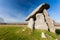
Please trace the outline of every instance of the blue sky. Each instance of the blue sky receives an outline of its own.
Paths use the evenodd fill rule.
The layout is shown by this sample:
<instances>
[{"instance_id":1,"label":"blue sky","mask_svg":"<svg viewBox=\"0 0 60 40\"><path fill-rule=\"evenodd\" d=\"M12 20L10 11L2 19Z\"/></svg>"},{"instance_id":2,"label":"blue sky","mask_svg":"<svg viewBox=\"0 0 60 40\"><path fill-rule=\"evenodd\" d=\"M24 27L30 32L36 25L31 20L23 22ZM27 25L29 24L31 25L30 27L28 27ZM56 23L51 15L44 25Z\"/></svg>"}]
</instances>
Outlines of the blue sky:
<instances>
[{"instance_id":1,"label":"blue sky","mask_svg":"<svg viewBox=\"0 0 60 40\"><path fill-rule=\"evenodd\" d=\"M50 9L49 7L48 12L51 18L57 22L60 22L60 0L0 0L0 18L3 18L5 22L24 22L26 17L38 6L42 3L46 3L50 4Z\"/></svg>"}]
</instances>

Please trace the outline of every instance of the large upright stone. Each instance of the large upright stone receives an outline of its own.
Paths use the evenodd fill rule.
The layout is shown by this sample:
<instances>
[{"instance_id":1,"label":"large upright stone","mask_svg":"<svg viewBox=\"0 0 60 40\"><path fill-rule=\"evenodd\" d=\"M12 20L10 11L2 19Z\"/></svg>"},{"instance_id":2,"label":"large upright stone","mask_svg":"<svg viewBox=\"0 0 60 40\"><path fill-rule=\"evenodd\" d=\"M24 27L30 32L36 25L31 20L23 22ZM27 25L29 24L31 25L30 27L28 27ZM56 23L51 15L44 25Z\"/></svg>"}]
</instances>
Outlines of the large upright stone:
<instances>
[{"instance_id":1,"label":"large upright stone","mask_svg":"<svg viewBox=\"0 0 60 40\"><path fill-rule=\"evenodd\" d=\"M33 18L29 18L31 19L28 21L28 27L32 29L33 29L34 22Z\"/></svg>"},{"instance_id":2,"label":"large upright stone","mask_svg":"<svg viewBox=\"0 0 60 40\"><path fill-rule=\"evenodd\" d=\"M50 32L55 32L55 29L53 21L48 15L48 13L45 8L43 11L43 13L45 17L46 22L49 28Z\"/></svg>"},{"instance_id":3,"label":"large upright stone","mask_svg":"<svg viewBox=\"0 0 60 40\"><path fill-rule=\"evenodd\" d=\"M35 29L47 30L48 30L48 26L46 24L44 17L42 13L37 13L36 16L35 27Z\"/></svg>"}]
</instances>

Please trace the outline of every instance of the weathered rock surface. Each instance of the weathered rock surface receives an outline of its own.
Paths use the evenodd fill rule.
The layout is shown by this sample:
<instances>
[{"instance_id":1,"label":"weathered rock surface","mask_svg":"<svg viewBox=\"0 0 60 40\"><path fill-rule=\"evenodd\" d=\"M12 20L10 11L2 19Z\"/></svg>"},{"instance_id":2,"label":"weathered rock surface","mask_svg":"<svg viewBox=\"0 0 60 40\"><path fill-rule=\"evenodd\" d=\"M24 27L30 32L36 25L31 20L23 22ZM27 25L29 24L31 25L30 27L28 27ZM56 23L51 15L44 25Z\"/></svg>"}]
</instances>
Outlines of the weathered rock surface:
<instances>
[{"instance_id":1,"label":"weathered rock surface","mask_svg":"<svg viewBox=\"0 0 60 40\"><path fill-rule=\"evenodd\" d=\"M33 29L34 22L33 18L29 18L31 19L28 21L28 27L32 29Z\"/></svg>"},{"instance_id":2,"label":"weathered rock surface","mask_svg":"<svg viewBox=\"0 0 60 40\"><path fill-rule=\"evenodd\" d=\"M43 11L43 12L45 16L46 22L49 28L50 32L55 32L55 28L54 25L53 20L49 17L47 12L45 8Z\"/></svg>"},{"instance_id":3,"label":"weathered rock surface","mask_svg":"<svg viewBox=\"0 0 60 40\"><path fill-rule=\"evenodd\" d=\"M48 26L47 26L45 21L44 18L44 17L42 13L38 13L37 15L36 13L36 18L35 25L35 29L47 30L48 30Z\"/></svg>"}]
</instances>

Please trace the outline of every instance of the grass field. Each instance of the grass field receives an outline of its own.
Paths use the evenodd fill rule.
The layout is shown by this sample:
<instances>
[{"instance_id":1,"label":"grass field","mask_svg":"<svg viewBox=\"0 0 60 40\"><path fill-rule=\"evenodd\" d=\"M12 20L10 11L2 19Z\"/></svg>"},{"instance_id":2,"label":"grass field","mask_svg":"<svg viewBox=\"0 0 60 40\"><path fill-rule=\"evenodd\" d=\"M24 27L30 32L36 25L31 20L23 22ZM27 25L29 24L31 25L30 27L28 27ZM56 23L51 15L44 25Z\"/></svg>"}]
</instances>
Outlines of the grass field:
<instances>
[{"instance_id":1,"label":"grass field","mask_svg":"<svg viewBox=\"0 0 60 40\"><path fill-rule=\"evenodd\" d=\"M60 40L60 35L53 33L43 30L37 30L37 28L34 32L30 29L26 27L28 26L24 25L0 25L0 40L53 40L57 39ZM44 32L45 33L47 38L41 38L41 33Z\"/></svg>"}]
</instances>

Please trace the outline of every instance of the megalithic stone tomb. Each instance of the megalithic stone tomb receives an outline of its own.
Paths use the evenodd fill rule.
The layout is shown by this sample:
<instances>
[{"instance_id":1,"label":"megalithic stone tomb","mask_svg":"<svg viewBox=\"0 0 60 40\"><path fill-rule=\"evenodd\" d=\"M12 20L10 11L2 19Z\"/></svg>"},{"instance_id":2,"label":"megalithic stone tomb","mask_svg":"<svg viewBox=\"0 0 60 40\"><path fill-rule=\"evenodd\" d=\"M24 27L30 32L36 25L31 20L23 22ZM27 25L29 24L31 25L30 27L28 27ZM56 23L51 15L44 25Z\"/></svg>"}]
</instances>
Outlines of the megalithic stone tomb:
<instances>
[{"instance_id":1,"label":"megalithic stone tomb","mask_svg":"<svg viewBox=\"0 0 60 40\"><path fill-rule=\"evenodd\" d=\"M55 32L55 29L53 21L49 16L47 10L48 9L50 8L49 4L45 3L44 3L40 5L26 18L26 21L28 21L28 27L32 29L35 29L33 28L43 30L48 30L49 28L50 32Z\"/></svg>"}]
</instances>

